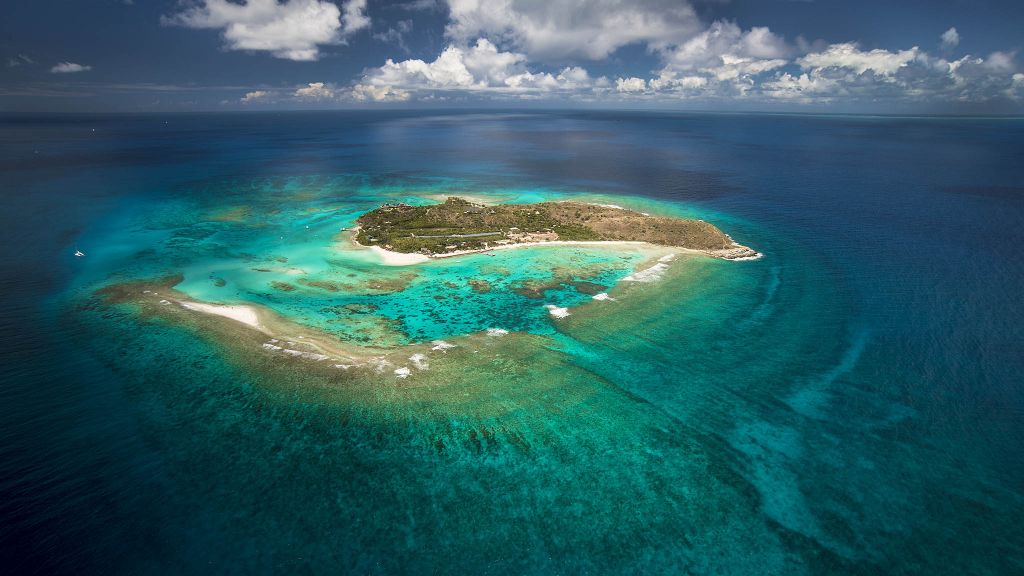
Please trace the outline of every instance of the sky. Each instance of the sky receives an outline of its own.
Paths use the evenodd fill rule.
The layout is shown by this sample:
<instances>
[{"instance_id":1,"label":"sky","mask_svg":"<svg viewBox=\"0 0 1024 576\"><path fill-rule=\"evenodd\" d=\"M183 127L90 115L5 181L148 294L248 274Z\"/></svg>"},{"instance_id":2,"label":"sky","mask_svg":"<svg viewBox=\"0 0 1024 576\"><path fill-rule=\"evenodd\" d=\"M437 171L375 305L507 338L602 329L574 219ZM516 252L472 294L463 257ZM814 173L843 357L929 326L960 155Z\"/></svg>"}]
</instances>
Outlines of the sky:
<instances>
[{"instance_id":1,"label":"sky","mask_svg":"<svg viewBox=\"0 0 1024 576\"><path fill-rule=\"evenodd\" d=\"M420 0L10 0L0 10L0 111L113 111L124 112L238 110L538 107L746 111L784 111L946 114L1024 114L1024 1L1014 0Z\"/></svg>"}]
</instances>

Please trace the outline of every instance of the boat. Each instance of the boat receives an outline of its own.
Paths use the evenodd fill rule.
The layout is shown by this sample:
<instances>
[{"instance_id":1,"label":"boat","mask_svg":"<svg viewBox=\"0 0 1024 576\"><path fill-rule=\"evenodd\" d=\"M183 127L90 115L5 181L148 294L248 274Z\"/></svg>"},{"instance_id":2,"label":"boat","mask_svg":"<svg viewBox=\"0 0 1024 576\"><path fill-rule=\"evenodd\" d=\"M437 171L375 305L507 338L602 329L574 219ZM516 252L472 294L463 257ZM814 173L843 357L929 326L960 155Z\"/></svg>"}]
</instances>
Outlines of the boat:
<instances>
[{"instance_id":1,"label":"boat","mask_svg":"<svg viewBox=\"0 0 1024 576\"><path fill-rule=\"evenodd\" d=\"M74 256L79 257L83 257L85 254L79 250L77 248L75 252L74 251Z\"/></svg>"}]
</instances>

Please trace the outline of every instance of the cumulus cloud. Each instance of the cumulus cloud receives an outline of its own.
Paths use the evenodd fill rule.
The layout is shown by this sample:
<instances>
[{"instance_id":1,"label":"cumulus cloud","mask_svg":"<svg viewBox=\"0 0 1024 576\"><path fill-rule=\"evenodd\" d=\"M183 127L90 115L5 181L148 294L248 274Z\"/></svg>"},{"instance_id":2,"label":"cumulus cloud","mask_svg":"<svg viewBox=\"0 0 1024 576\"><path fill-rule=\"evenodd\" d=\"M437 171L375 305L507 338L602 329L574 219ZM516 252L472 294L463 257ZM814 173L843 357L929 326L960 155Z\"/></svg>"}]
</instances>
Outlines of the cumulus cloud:
<instances>
[{"instance_id":1,"label":"cumulus cloud","mask_svg":"<svg viewBox=\"0 0 1024 576\"><path fill-rule=\"evenodd\" d=\"M343 7L344 15L342 33L346 36L353 34L363 29L369 28L371 24L371 20L366 14L366 10L367 4L366 0L349 0Z\"/></svg>"},{"instance_id":2,"label":"cumulus cloud","mask_svg":"<svg viewBox=\"0 0 1024 576\"><path fill-rule=\"evenodd\" d=\"M240 100L241 103L246 104L264 100L269 96L268 92L261 90L257 90L255 91L251 91L246 93Z\"/></svg>"},{"instance_id":3,"label":"cumulus cloud","mask_svg":"<svg viewBox=\"0 0 1024 576\"><path fill-rule=\"evenodd\" d=\"M960 39L959 33L955 27L951 27L941 35L941 47L945 50L951 50L959 45Z\"/></svg>"},{"instance_id":4,"label":"cumulus cloud","mask_svg":"<svg viewBox=\"0 0 1024 576\"><path fill-rule=\"evenodd\" d=\"M946 57L934 56L915 46L904 49L862 48L857 42L806 42L801 36L791 42L766 27L743 28L731 20L701 24L689 2L676 0L578 0L572 3L523 0L449 0L448 45L435 59L387 60L382 66L367 69L345 94L355 100L370 102L444 98L449 96L486 95L504 98L560 98L620 100L737 99L815 103L839 101L857 102L904 101L983 101L996 98L1024 99L1024 77L1019 73L1014 52L994 52L985 57L966 56L948 60L948 54L960 41L955 27L942 34L942 50ZM661 62L653 74L645 78L631 70L612 81L605 77L592 78L585 68L565 65L580 59L604 59L626 45L640 45ZM393 28L374 37L401 45L401 30Z\"/></svg>"},{"instance_id":5,"label":"cumulus cloud","mask_svg":"<svg viewBox=\"0 0 1024 576\"><path fill-rule=\"evenodd\" d=\"M57 64L50 69L50 73L76 73L88 71L92 69L92 66L65 61Z\"/></svg>"},{"instance_id":6,"label":"cumulus cloud","mask_svg":"<svg viewBox=\"0 0 1024 576\"><path fill-rule=\"evenodd\" d=\"M1016 53L1012 52L994 51L983 62L984 67L995 72L1003 72L1005 73L1012 72L1016 69L1015 60Z\"/></svg>"},{"instance_id":7,"label":"cumulus cloud","mask_svg":"<svg viewBox=\"0 0 1024 576\"><path fill-rule=\"evenodd\" d=\"M584 2L539 2L531 0L449 0L450 20L446 30L447 36L458 43L469 43L481 37L507 44L527 54L530 58L551 61L579 58L596 60L604 58L619 48L633 43L642 43L652 50L662 50L700 32L701 26L695 11L688 3L677 0L592 0Z\"/></svg>"},{"instance_id":8,"label":"cumulus cloud","mask_svg":"<svg viewBox=\"0 0 1024 576\"><path fill-rule=\"evenodd\" d=\"M837 81L817 75L811 76L806 73L796 74L785 72L772 79L763 82L761 87L764 94L771 98L801 102L810 102L816 100L827 102L839 93Z\"/></svg>"},{"instance_id":9,"label":"cumulus cloud","mask_svg":"<svg viewBox=\"0 0 1024 576\"><path fill-rule=\"evenodd\" d=\"M309 100L317 100L330 99L335 96L334 90L323 82L310 83L305 87L298 88L292 95L298 98Z\"/></svg>"},{"instance_id":10,"label":"cumulus cloud","mask_svg":"<svg viewBox=\"0 0 1024 576\"><path fill-rule=\"evenodd\" d=\"M774 34L766 27L755 27L745 32L734 22L716 21L700 34L680 45L666 56L666 67L678 70L714 70L724 65L726 60L780 60L786 58L793 50L781 37Z\"/></svg>"},{"instance_id":11,"label":"cumulus cloud","mask_svg":"<svg viewBox=\"0 0 1024 576\"><path fill-rule=\"evenodd\" d=\"M1006 95L1014 100L1018 100L1024 98L1024 73L1016 73L1012 76L1011 85L1007 90Z\"/></svg>"},{"instance_id":12,"label":"cumulus cloud","mask_svg":"<svg viewBox=\"0 0 1024 576\"><path fill-rule=\"evenodd\" d=\"M815 50L799 42L794 47L765 28L753 28L745 32L733 23L715 22L703 32L663 53L663 67L651 78L620 78L615 81L615 96L619 99L734 99L739 98L800 103L860 102L877 103L882 101L923 102L983 102L999 99L1019 100L1024 98L1024 78L1017 69L1016 53L997 51L985 57L966 56L952 61L929 54L918 47L896 50L875 49L867 50L852 42L818 46Z\"/></svg>"},{"instance_id":13,"label":"cumulus cloud","mask_svg":"<svg viewBox=\"0 0 1024 576\"><path fill-rule=\"evenodd\" d=\"M806 102L827 102L839 99L867 101L896 98L911 101L942 101L981 102L1004 96L1014 96L1013 75L1016 70L1015 53L995 52L984 58L969 55L952 61L926 53L917 47L894 51L879 49L861 50L856 43L832 44L821 51L805 55L796 61L801 69L800 73L783 73L763 84L762 92L769 97Z\"/></svg>"},{"instance_id":14,"label":"cumulus cloud","mask_svg":"<svg viewBox=\"0 0 1024 576\"><path fill-rule=\"evenodd\" d=\"M787 65L789 57L797 50L766 27L755 27L745 31L734 22L716 21L701 33L678 45L663 52L664 65L647 85L653 92L680 95L743 95L753 90L759 76Z\"/></svg>"},{"instance_id":15,"label":"cumulus cloud","mask_svg":"<svg viewBox=\"0 0 1024 576\"><path fill-rule=\"evenodd\" d=\"M198 4L176 14L162 18L163 24L198 29L221 29L226 48L232 50L266 51L278 58L300 61L318 60L321 45L342 44L347 36L370 26L370 20L365 14L366 0L350 0L340 9L332 2L324 0L247 0L241 3L224 0L202 0Z\"/></svg>"},{"instance_id":16,"label":"cumulus cloud","mask_svg":"<svg viewBox=\"0 0 1024 576\"><path fill-rule=\"evenodd\" d=\"M358 84L358 94L365 94L361 99L373 99L368 91L370 87L378 89L386 88L396 94L430 91L453 91L502 93L524 97L537 93L552 93L590 89L598 84L582 67L566 67L556 74L545 72L532 72L527 67L527 58L523 53L500 51L491 41L480 39L469 48L450 44L435 60L428 62L416 58L397 62L390 59L381 67L367 70Z\"/></svg>"},{"instance_id":17,"label":"cumulus cloud","mask_svg":"<svg viewBox=\"0 0 1024 576\"><path fill-rule=\"evenodd\" d=\"M648 85L653 93L677 97L708 95L710 82L709 77L694 75L681 75L670 72L662 71L659 77L650 79Z\"/></svg>"},{"instance_id":18,"label":"cumulus cloud","mask_svg":"<svg viewBox=\"0 0 1024 576\"><path fill-rule=\"evenodd\" d=\"M848 99L890 97L898 95L909 87L903 79L911 80L915 76L919 76L917 84L935 75L928 72L939 63L929 62L926 54L916 47L904 50L890 51L879 49L864 51L855 43L841 43L830 45L819 51L807 54L796 60L800 72L783 72L763 83L761 90L767 97L798 102L829 102L839 98Z\"/></svg>"},{"instance_id":19,"label":"cumulus cloud","mask_svg":"<svg viewBox=\"0 0 1024 576\"><path fill-rule=\"evenodd\" d=\"M893 52L881 49L876 49L869 51L862 51L856 43L831 44L825 51L805 55L797 61L803 68L848 70L860 75L869 71L882 76L891 76L921 55L920 49L916 46L909 49Z\"/></svg>"},{"instance_id":20,"label":"cumulus cloud","mask_svg":"<svg viewBox=\"0 0 1024 576\"><path fill-rule=\"evenodd\" d=\"M379 86L358 84L353 87L350 95L354 100L359 101L387 102L390 101L407 101L410 97L410 93L405 90L399 89L389 86Z\"/></svg>"},{"instance_id":21,"label":"cumulus cloud","mask_svg":"<svg viewBox=\"0 0 1024 576\"><path fill-rule=\"evenodd\" d=\"M645 80L637 77L632 77L628 78L620 78L616 79L616 90L619 92L642 92L647 88L647 84Z\"/></svg>"}]
</instances>

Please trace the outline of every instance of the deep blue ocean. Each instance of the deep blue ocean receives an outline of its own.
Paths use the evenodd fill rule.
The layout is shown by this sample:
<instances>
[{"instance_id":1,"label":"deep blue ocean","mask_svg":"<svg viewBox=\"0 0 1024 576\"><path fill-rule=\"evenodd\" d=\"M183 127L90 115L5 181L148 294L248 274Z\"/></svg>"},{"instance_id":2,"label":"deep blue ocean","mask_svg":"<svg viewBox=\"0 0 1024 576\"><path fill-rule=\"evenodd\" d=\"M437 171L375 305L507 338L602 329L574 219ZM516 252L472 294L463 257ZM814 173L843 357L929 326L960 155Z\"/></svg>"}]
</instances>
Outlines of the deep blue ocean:
<instances>
[{"instance_id":1,"label":"deep blue ocean","mask_svg":"<svg viewBox=\"0 0 1024 576\"><path fill-rule=\"evenodd\" d=\"M521 574L1023 574L1024 568L1024 127L1023 119L784 115L486 111L482 112L318 112L219 114L1 116L0 129L0 571L4 574L412 573ZM424 449L423 437L456 438L476 416L451 403L365 411L309 398L225 357L217 346L187 330L85 304L92 289L105 282L188 269L212 249L203 241L228 229L196 224L198 209L279 203L337 200L364 210L405 190L493 194L529 200L577 194L619 198L705 218L766 256L754 262L688 261L678 265L686 280L664 285L630 312L538 331L544 344L516 359L502 387L522 387L522 398L497 417L529 450L476 441L443 452ZM484 321L430 313L434 323L411 324L397 299L380 302L413 339L434 339L445 326L478 331ZM549 321L543 311L527 317L503 304L504 319L522 331ZM249 296L271 307L286 305L274 294ZM500 378L483 370L466 378Z\"/></svg>"}]
</instances>

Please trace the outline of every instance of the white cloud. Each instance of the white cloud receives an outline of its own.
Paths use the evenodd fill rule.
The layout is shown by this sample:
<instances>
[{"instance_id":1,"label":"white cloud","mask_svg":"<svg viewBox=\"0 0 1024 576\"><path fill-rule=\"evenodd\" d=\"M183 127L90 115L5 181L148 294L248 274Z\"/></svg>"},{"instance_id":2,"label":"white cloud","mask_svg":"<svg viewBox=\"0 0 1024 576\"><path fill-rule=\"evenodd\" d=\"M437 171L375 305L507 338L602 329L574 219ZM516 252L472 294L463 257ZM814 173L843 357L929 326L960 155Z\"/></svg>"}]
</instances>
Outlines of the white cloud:
<instances>
[{"instance_id":1,"label":"white cloud","mask_svg":"<svg viewBox=\"0 0 1024 576\"><path fill-rule=\"evenodd\" d=\"M433 61L429 63L419 59L412 59L398 62L388 59L383 66L368 73L364 78L367 83L379 86L387 86L394 85L414 87L428 87L437 89L454 88L472 88L479 83L469 71L465 63L465 50L450 45Z\"/></svg>"},{"instance_id":2,"label":"white cloud","mask_svg":"<svg viewBox=\"0 0 1024 576\"><path fill-rule=\"evenodd\" d=\"M699 35L663 53L664 65L653 78L620 78L616 80L615 93L618 99L664 100L685 98L720 100L741 98L805 103L901 101L905 103L922 102L983 102L997 99L1024 100L1024 78L1018 71L1015 52L996 51L985 57L966 56L952 61L930 55L917 47L893 51L881 49L863 50L855 43L842 43L820 46L813 50L805 43L798 42L800 48L793 47L767 29L753 28L745 32L732 23L716 22ZM790 54L808 49L803 56L789 61Z\"/></svg>"},{"instance_id":3,"label":"white cloud","mask_svg":"<svg viewBox=\"0 0 1024 576\"><path fill-rule=\"evenodd\" d=\"M781 37L773 33L767 27L755 27L745 31L733 22L715 21L704 31L675 47L664 52L664 66L649 83L650 90L690 96L731 96L744 95L753 90L758 76L789 64L788 57L796 50Z\"/></svg>"},{"instance_id":4,"label":"white cloud","mask_svg":"<svg viewBox=\"0 0 1024 576\"><path fill-rule=\"evenodd\" d=\"M946 50L950 50L958 46L960 39L959 33L955 27L951 27L941 35L941 47Z\"/></svg>"},{"instance_id":5,"label":"white cloud","mask_svg":"<svg viewBox=\"0 0 1024 576\"><path fill-rule=\"evenodd\" d=\"M595 0L571 2L552 2L528 0L449 0L450 20L445 33L458 43L469 43L481 37L508 44L536 59L554 61L576 58L603 59L620 47L641 42L652 50L661 50L678 43L699 32L702 27L695 12L687 2L676 0Z\"/></svg>"},{"instance_id":6,"label":"white cloud","mask_svg":"<svg viewBox=\"0 0 1024 576\"><path fill-rule=\"evenodd\" d=\"M637 77L632 77L628 78L620 78L616 79L616 90L619 92L641 92L646 90L647 84L645 80Z\"/></svg>"},{"instance_id":7,"label":"white cloud","mask_svg":"<svg viewBox=\"0 0 1024 576\"><path fill-rule=\"evenodd\" d=\"M298 88L293 95L298 98L312 100L320 100L333 98L335 94L333 89L328 86L323 82L316 82L314 83L308 83L307 87Z\"/></svg>"},{"instance_id":8,"label":"white cloud","mask_svg":"<svg viewBox=\"0 0 1024 576\"><path fill-rule=\"evenodd\" d=\"M905 101L983 101L995 98L1024 99L1024 79L1018 72L1015 52L994 52L986 57L966 56L954 61L931 55L915 46L903 50L863 49L858 43L809 43L799 36L792 43L765 27L741 28L736 22L718 21L703 26L686 0L577 0L573 3L524 0L449 0L450 19L445 32L451 43L432 61L420 59L387 60L383 66L366 69L345 95L359 101L391 101L457 98L472 95L500 98L567 98L587 100L656 100L701 99L707 101L738 99L803 103ZM626 73L614 79L591 77L584 67L560 67L577 59L604 59L625 45L641 45L662 62L650 78ZM941 35L945 54L960 42L955 27ZM401 43L401 30L392 28L374 38Z\"/></svg>"},{"instance_id":9,"label":"white cloud","mask_svg":"<svg viewBox=\"0 0 1024 576\"><path fill-rule=\"evenodd\" d=\"M562 69L555 78L558 82L559 86L568 89L588 87L594 85L599 86L603 83L607 83L607 79L602 77L595 80L591 78L588 71L581 67L567 67Z\"/></svg>"},{"instance_id":10,"label":"white cloud","mask_svg":"<svg viewBox=\"0 0 1024 576\"><path fill-rule=\"evenodd\" d=\"M806 73L794 75L787 72L779 75L773 79L762 82L761 89L764 94L771 98L807 103L817 100L822 101L829 101L840 93L837 81L817 75L810 75Z\"/></svg>"},{"instance_id":11,"label":"white cloud","mask_svg":"<svg viewBox=\"0 0 1024 576\"><path fill-rule=\"evenodd\" d=\"M246 104L264 100L268 97L269 93L265 91L261 90L247 92L239 101Z\"/></svg>"},{"instance_id":12,"label":"white cloud","mask_svg":"<svg viewBox=\"0 0 1024 576\"><path fill-rule=\"evenodd\" d=\"M83 65L64 61L66 62L61 62L51 68L50 73L76 73L88 71L92 69L92 67L88 65Z\"/></svg>"},{"instance_id":13,"label":"white cloud","mask_svg":"<svg viewBox=\"0 0 1024 576\"><path fill-rule=\"evenodd\" d=\"M376 86L370 85L358 84L353 87L350 96L357 101L372 101L376 102L399 101L404 101L409 100L410 94L408 91L387 86Z\"/></svg>"},{"instance_id":14,"label":"white cloud","mask_svg":"<svg viewBox=\"0 0 1024 576\"><path fill-rule=\"evenodd\" d=\"M1011 86L1006 91L1007 96L1014 100L1018 100L1024 97L1024 73L1015 73L1012 77Z\"/></svg>"},{"instance_id":15,"label":"white cloud","mask_svg":"<svg viewBox=\"0 0 1024 576\"><path fill-rule=\"evenodd\" d=\"M708 78L704 76L698 76L694 75L682 76L668 72L664 72L657 78L651 79L648 84L652 91L670 93L696 95L702 93L709 84Z\"/></svg>"},{"instance_id":16,"label":"white cloud","mask_svg":"<svg viewBox=\"0 0 1024 576\"><path fill-rule=\"evenodd\" d=\"M676 48L666 55L666 68L673 70L714 70L724 65L726 60L738 61L782 60L793 51L780 36L773 34L767 27L755 27L745 32L733 22L715 21L704 31Z\"/></svg>"},{"instance_id":17,"label":"white cloud","mask_svg":"<svg viewBox=\"0 0 1024 576\"><path fill-rule=\"evenodd\" d=\"M399 61L388 59L382 67L366 70L352 93L359 100L379 100L371 89L387 89L387 94L399 95L405 100L414 92L457 91L472 93L498 93L524 98L532 97L538 94L577 93L604 86L607 80L591 78L586 70L580 67L566 67L556 73L530 71L527 66L527 57L522 53L501 51L487 39L480 39L473 45L468 47L449 45L434 61L428 62L418 59Z\"/></svg>"},{"instance_id":18,"label":"white cloud","mask_svg":"<svg viewBox=\"0 0 1024 576\"><path fill-rule=\"evenodd\" d=\"M1009 73L1014 71L1016 67L1014 62L1016 54L1012 52L1005 52L997 51L990 54L984 61L983 65L990 70L997 72Z\"/></svg>"},{"instance_id":19,"label":"white cloud","mask_svg":"<svg viewBox=\"0 0 1024 576\"><path fill-rule=\"evenodd\" d=\"M868 51L861 51L856 43L831 44L825 51L808 54L797 60L801 67L807 69L821 69L830 68L850 70L858 74L870 71L878 75L891 76L917 58L921 53L920 49L916 46L906 50L895 52L879 49Z\"/></svg>"},{"instance_id":20,"label":"white cloud","mask_svg":"<svg viewBox=\"0 0 1024 576\"><path fill-rule=\"evenodd\" d=\"M371 24L371 20L366 14L367 0L350 0L343 5L344 19L342 34L348 36L365 28L369 28Z\"/></svg>"},{"instance_id":21,"label":"white cloud","mask_svg":"<svg viewBox=\"0 0 1024 576\"><path fill-rule=\"evenodd\" d=\"M225 0L202 0L199 4L173 15L161 18L164 24L200 29L222 29L226 47L231 50L266 51L279 58L300 61L311 61L319 58L321 45L342 44L346 37L370 25L370 20L365 14L366 0L351 0L343 5L344 21L337 5L327 0L286 0L280 4L277 0L246 0L243 4Z\"/></svg>"},{"instance_id":22,"label":"white cloud","mask_svg":"<svg viewBox=\"0 0 1024 576\"><path fill-rule=\"evenodd\" d=\"M753 89L756 77L786 65L788 56L796 50L767 28L754 28L744 31L732 22L716 22L702 32L676 44L663 43L660 50L664 65L656 78L621 77L613 84L606 78L591 78L583 67L568 67L556 73L531 70L526 52L500 50L491 40L479 37L473 45L451 44L432 62L416 59L401 61L387 60L383 66L365 71L359 84L365 86L390 87L412 92L437 91L491 92L526 98L555 95L590 99L617 93L627 97L647 98L660 96L745 94ZM476 6L485 11L501 4L490 4Z\"/></svg>"},{"instance_id":23,"label":"white cloud","mask_svg":"<svg viewBox=\"0 0 1024 576\"><path fill-rule=\"evenodd\" d=\"M854 43L832 44L821 51L808 54L796 61L803 71L799 74L783 73L762 84L761 89L767 97L804 102L827 102L839 99L869 101L884 99L901 99L907 101L946 101L981 102L1004 96L1014 96L1013 74L1016 70L1014 53L994 52L985 58L966 56L952 61L932 56L916 47L905 50L891 51L879 49L864 52Z\"/></svg>"}]
</instances>

